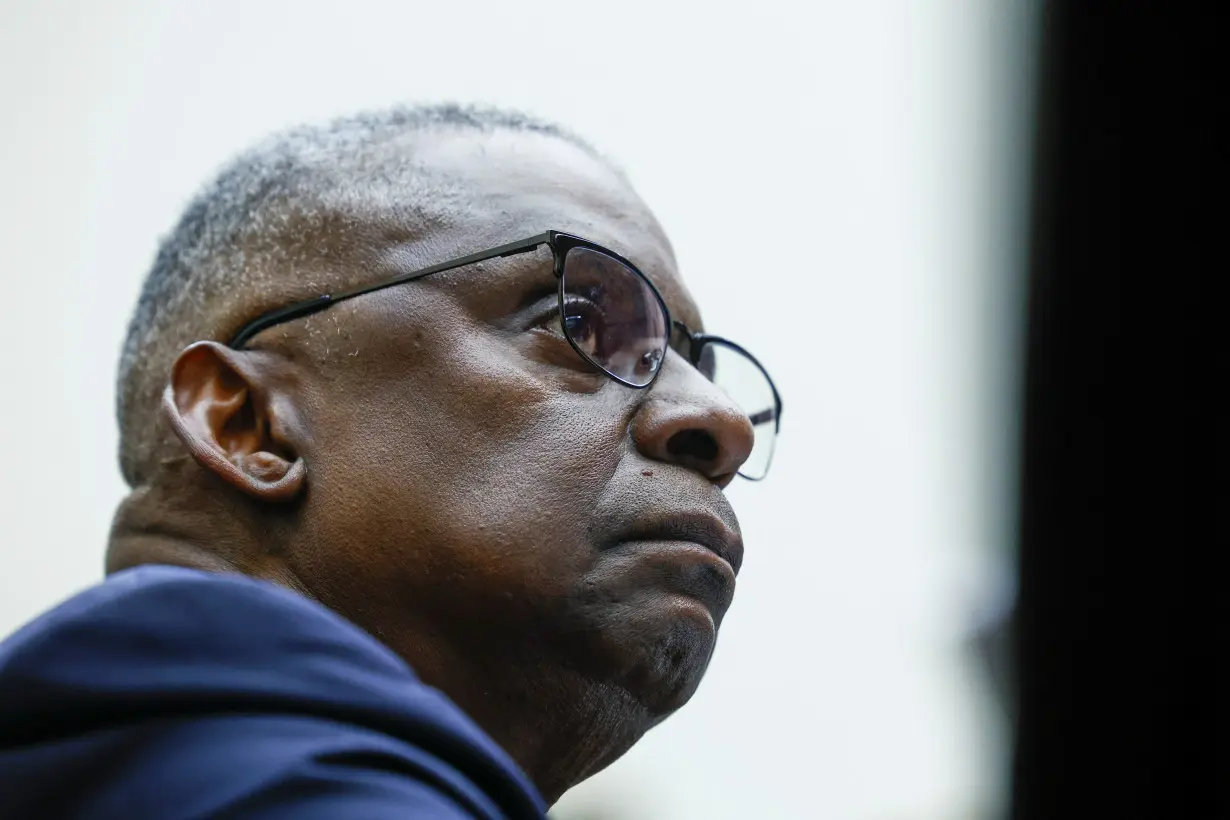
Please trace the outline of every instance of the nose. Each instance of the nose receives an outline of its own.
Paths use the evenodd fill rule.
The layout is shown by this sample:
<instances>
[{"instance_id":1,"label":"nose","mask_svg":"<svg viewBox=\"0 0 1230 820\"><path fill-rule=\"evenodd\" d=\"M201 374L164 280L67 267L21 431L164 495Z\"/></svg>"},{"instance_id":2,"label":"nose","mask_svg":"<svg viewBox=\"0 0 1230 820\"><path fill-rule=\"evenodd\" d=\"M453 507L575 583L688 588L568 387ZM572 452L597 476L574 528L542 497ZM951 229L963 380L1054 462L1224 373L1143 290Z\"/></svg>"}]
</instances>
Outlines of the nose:
<instances>
[{"instance_id":1,"label":"nose","mask_svg":"<svg viewBox=\"0 0 1230 820\"><path fill-rule=\"evenodd\" d=\"M633 419L632 434L635 445L641 453L652 459L693 469L721 487L728 485L751 453L754 442L754 430L745 412L723 391L707 379L680 355L670 351L661 371Z\"/></svg>"}]
</instances>

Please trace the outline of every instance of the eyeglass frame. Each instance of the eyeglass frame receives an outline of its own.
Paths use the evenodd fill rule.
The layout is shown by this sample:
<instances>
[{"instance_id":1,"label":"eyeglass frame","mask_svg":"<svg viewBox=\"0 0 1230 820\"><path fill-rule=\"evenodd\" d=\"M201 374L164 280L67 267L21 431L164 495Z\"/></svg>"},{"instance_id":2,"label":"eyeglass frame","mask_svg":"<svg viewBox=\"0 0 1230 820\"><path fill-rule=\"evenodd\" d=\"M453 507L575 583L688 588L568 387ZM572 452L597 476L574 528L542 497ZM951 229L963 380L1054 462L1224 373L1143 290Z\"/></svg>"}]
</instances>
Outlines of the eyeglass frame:
<instances>
[{"instance_id":1,"label":"eyeglass frame","mask_svg":"<svg viewBox=\"0 0 1230 820\"><path fill-rule=\"evenodd\" d=\"M762 373L772 392L774 400L774 437L780 432L782 401L775 384L762 364L745 348L723 337L692 331L682 322L674 319L659 290L639 268L625 257L603 246L575 235L551 229L541 234L395 276L378 282L349 288L334 294L326 294L267 312L246 323L231 338L226 346L238 350L262 331L291 320L312 315L345 300L421 279L430 275L485 261L533 252L545 244L552 250L554 275L561 282L557 293L563 336L581 357L616 382L633 389L647 389L655 383L662 370L661 364L647 383L640 385L625 380L597 362L576 344L564 324L565 309L564 292L564 262L568 252L577 248L584 248L607 256L622 264L643 281L654 295L666 319L666 327L680 331L688 341L688 362L698 369L703 350L707 344L725 345L745 357ZM673 333L668 333L666 344L669 351ZM749 480L761 480L744 475Z\"/></svg>"}]
</instances>

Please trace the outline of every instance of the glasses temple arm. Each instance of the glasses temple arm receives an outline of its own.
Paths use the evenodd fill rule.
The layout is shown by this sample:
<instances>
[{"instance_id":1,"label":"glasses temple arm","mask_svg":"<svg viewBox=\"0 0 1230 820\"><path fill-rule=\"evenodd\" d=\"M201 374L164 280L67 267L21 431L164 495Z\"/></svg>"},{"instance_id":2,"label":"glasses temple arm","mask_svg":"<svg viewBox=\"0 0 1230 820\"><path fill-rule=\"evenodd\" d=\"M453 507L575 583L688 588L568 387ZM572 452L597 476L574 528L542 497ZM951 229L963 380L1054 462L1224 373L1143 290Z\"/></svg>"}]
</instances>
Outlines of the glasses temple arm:
<instances>
[{"instance_id":1,"label":"glasses temple arm","mask_svg":"<svg viewBox=\"0 0 1230 820\"><path fill-rule=\"evenodd\" d=\"M238 349L257 334L270 327L294 319L313 314L341 301L449 270L499 257L506 257L534 251L543 244L551 244L553 235L549 232L465 256L393 277L375 284L366 285L344 290L334 294L326 294L267 313L248 323L235 334L227 345L233 349Z\"/></svg>"}]
</instances>

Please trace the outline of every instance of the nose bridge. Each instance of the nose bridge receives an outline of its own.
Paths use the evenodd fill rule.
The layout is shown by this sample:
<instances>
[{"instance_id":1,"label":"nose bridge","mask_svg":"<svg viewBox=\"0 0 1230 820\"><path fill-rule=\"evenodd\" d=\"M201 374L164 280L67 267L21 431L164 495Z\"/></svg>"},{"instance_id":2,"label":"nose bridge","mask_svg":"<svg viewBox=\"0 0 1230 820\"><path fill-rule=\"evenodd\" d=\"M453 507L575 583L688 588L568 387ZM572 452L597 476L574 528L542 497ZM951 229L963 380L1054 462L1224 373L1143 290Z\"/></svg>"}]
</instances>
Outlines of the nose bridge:
<instances>
[{"instance_id":1,"label":"nose bridge","mask_svg":"<svg viewBox=\"0 0 1230 820\"><path fill-rule=\"evenodd\" d=\"M709 401L716 404L726 404L740 412L739 408L723 390L711 381L685 356L674 349L669 348L662 369L651 390L651 395L690 395L703 396L702 401Z\"/></svg>"},{"instance_id":2,"label":"nose bridge","mask_svg":"<svg viewBox=\"0 0 1230 820\"><path fill-rule=\"evenodd\" d=\"M720 388L707 379L685 358L671 349L668 354L661 371L638 409L633 425L633 437L638 450L652 459L681 465L697 471L721 486L728 484L751 452L754 441L754 430L744 411Z\"/></svg>"}]
</instances>

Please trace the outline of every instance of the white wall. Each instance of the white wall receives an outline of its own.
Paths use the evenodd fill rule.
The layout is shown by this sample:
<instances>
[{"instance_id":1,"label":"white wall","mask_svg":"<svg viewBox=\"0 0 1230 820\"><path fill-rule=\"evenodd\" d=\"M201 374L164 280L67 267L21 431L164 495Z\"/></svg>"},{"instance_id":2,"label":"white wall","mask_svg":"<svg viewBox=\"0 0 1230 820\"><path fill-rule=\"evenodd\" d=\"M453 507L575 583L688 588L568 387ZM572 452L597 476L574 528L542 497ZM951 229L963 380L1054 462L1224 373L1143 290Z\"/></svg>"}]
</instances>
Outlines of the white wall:
<instances>
[{"instance_id":1,"label":"white wall","mask_svg":"<svg viewBox=\"0 0 1230 820\"><path fill-rule=\"evenodd\" d=\"M99 576L110 513L124 490L116 468L113 378L123 328L159 236L171 227L186 199L229 154L276 127L393 102L458 99L522 108L568 124L620 160L665 224L709 326L747 343L775 373L787 404L778 459L769 482L732 488L749 549L736 600L706 683L691 705L560 805L561 815L609 800L629 819L802 818L952 820L987 810L999 785L1003 725L959 643L971 610L1000 566L1010 516L1015 280L1026 85L1019 79L1031 16L1029 1L726 2L425 2L0 0L0 233L3 489L0 500L0 635Z\"/></svg>"}]
</instances>

